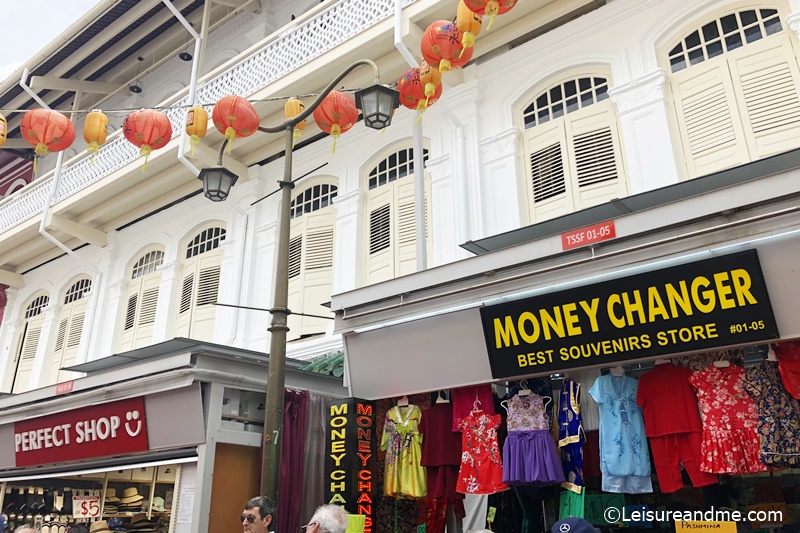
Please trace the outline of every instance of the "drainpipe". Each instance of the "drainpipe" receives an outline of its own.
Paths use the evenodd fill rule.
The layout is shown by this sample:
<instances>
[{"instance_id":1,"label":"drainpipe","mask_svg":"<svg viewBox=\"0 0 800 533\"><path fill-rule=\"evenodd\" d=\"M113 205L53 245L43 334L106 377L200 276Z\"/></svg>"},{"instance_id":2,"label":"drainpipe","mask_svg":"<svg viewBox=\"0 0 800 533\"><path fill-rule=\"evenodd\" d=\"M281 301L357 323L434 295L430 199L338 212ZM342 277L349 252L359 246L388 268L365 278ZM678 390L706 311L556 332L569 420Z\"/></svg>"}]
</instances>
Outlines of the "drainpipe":
<instances>
[{"instance_id":1,"label":"drainpipe","mask_svg":"<svg viewBox=\"0 0 800 533\"><path fill-rule=\"evenodd\" d=\"M97 314L97 308L102 280L102 272L93 265L78 255L47 231L47 221L51 206L55 200L60 182L64 157L64 151L58 151L56 165L53 177L53 184L44 205L39 228L39 233L58 248L84 265L94 274L95 278L92 289L92 301L91 306L92 316L86 318L90 326L90 337L86 345L86 350L78 354L79 362L84 362L90 346L94 343L94 332L98 329L94 327L94 318ZM25 68L19 83L21 88L45 109L50 109L27 84L28 69ZM80 92L76 92L73 104L73 113L79 107Z\"/></svg>"},{"instance_id":2,"label":"drainpipe","mask_svg":"<svg viewBox=\"0 0 800 533\"><path fill-rule=\"evenodd\" d=\"M196 101L196 94L200 57L201 44L202 40L201 37L170 0L161 0L187 30L195 40L194 48L194 52L190 77L190 82L188 96L188 101L191 106L195 105ZM190 161L185 156L187 140L187 136L185 124L181 134L178 150L178 160L191 171L195 178L199 176L200 170ZM209 9L209 1L204 2L204 10Z\"/></svg>"},{"instance_id":3,"label":"drainpipe","mask_svg":"<svg viewBox=\"0 0 800 533\"><path fill-rule=\"evenodd\" d=\"M447 104L441 99L438 103L448 118L451 124L456 130L456 161L457 168L456 173L463 178L467 174L466 161L463 156L466 152L466 139L462 122ZM424 173L420 184L415 184L415 208L417 215L416 235L424 238L417 238L417 271L424 270L426 266L426 252L424 226L420 230L419 221L420 217L424 221ZM394 46L412 68L418 66L417 61L402 41L402 24L403 20L401 0L395 0L394 41ZM414 133L414 163L415 169L424 169L424 162L422 144L422 122L418 121ZM462 228L468 228L469 218L467 203L466 187L458 187L460 204L459 209L459 217ZM420 247L423 251L420 257ZM423 242L421 247L419 241Z\"/></svg>"},{"instance_id":4,"label":"drainpipe","mask_svg":"<svg viewBox=\"0 0 800 533\"><path fill-rule=\"evenodd\" d=\"M243 217L242 223L243 225L241 242L237 247L235 254L239 262L239 268L236 272L233 291L236 296L236 301L237 305L243 305L244 298L242 293L244 284L245 270L245 266L249 260L248 253L249 249L248 242L249 220L249 213L237 205L235 201L230 204L234 211ZM240 317L241 315L239 307L235 307L230 310L234 313L232 333L225 339L225 344L230 345L234 345L235 340L240 337Z\"/></svg>"}]
</instances>

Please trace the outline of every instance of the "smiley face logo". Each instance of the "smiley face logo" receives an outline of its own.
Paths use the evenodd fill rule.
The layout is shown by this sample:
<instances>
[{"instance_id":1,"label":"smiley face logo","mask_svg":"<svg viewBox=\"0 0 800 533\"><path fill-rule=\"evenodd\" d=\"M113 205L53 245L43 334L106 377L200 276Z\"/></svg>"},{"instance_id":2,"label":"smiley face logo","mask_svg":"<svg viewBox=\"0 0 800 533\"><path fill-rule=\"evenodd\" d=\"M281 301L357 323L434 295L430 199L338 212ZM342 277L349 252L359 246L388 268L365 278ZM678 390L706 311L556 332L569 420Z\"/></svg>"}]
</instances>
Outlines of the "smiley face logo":
<instances>
[{"instance_id":1,"label":"smiley face logo","mask_svg":"<svg viewBox=\"0 0 800 533\"><path fill-rule=\"evenodd\" d=\"M125 429L128 435L132 438L138 436L142 429L142 420L140 420L140 414L138 410L126 412L126 418ZM131 429L134 423L135 421L135 429Z\"/></svg>"}]
</instances>

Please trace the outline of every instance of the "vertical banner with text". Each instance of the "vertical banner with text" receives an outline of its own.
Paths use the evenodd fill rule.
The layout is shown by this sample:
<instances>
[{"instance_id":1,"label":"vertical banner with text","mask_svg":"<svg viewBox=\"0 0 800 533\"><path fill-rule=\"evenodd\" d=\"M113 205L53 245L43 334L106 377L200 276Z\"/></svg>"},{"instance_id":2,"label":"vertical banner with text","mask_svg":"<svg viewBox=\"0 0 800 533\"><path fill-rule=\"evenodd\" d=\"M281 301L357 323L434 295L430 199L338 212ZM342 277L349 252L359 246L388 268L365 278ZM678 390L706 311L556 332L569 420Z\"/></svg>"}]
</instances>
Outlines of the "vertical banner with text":
<instances>
[{"instance_id":1,"label":"vertical banner with text","mask_svg":"<svg viewBox=\"0 0 800 533\"><path fill-rule=\"evenodd\" d=\"M365 533L373 532L374 507L373 502L377 487L377 456L375 407L373 402L351 398L329 401L326 405L326 438L325 499L326 503L340 505L353 514L365 515Z\"/></svg>"}]
</instances>

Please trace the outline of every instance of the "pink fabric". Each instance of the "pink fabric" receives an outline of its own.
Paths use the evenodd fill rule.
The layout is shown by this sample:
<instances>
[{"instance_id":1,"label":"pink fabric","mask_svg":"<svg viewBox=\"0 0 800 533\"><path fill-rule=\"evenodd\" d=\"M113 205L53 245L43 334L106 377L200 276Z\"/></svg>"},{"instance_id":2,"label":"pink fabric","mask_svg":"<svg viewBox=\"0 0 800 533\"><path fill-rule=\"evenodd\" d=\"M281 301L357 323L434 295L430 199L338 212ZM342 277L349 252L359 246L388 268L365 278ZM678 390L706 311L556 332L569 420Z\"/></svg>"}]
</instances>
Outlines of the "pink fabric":
<instances>
[{"instance_id":1,"label":"pink fabric","mask_svg":"<svg viewBox=\"0 0 800 533\"><path fill-rule=\"evenodd\" d=\"M494 402L491 386L490 384L480 385L460 388L452 390L453 417L452 427L452 431L460 433L459 422L469 414L474 409L475 401L479 400L478 409L489 415L495 415Z\"/></svg>"}]
</instances>

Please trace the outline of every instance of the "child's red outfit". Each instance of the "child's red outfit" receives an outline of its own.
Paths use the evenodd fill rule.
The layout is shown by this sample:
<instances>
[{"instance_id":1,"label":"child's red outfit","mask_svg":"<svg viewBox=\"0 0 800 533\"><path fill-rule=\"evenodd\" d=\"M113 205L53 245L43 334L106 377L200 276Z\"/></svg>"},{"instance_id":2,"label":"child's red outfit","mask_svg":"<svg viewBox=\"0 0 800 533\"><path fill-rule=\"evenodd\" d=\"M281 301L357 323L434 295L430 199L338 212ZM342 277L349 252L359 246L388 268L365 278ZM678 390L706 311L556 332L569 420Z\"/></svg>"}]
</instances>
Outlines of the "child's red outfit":
<instances>
[{"instance_id":1,"label":"child's red outfit","mask_svg":"<svg viewBox=\"0 0 800 533\"><path fill-rule=\"evenodd\" d=\"M695 389L704 416L703 429L701 470L712 473L741 474L764 472L769 469L759 459L760 445L757 433L758 407L751 397L743 389L745 370L735 364L721 370L712 365L691 375L689 381Z\"/></svg>"},{"instance_id":2,"label":"child's red outfit","mask_svg":"<svg viewBox=\"0 0 800 533\"><path fill-rule=\"evenodd\" d=\"M689 369L668 364L661 364L641 376L637 396L637 404L642 407L645 424L646 434L649 439L661 491L665 493L674 492L683 488L680 466L682 462L695 488L718 483L717 476L701 470L701 453L702 427L696 396L688 380L692 374Z\"/></svg>"}]
</instances>

